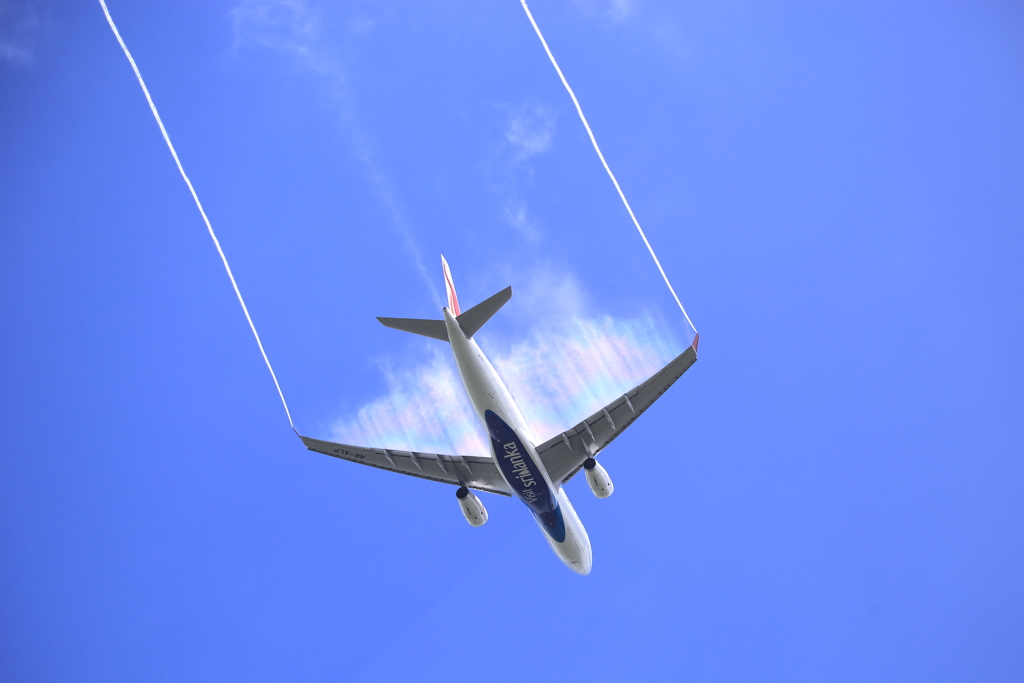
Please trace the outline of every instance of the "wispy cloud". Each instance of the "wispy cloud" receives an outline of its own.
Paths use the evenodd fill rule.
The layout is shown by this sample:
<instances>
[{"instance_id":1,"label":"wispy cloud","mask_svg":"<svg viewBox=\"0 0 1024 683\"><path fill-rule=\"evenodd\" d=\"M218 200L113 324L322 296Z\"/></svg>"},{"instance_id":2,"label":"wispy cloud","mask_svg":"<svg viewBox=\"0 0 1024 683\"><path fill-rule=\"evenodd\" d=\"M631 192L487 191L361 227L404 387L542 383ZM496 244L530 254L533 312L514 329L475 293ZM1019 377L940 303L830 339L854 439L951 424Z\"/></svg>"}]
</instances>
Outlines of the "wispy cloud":
<instances>
[{"instance_id":1,"label":"wispy cloud","mask_svg":"<svg viewBox=\"0 0 1024 683\"><path fill-rule=\"evenodd\" d=\"M332 428L332 439L342 443L428 452L474 455L486 455L488 450L452 361L447 346L432 348L426 360L415 367L396 368L386 361L380 364L388 389L388 393L360 407L354 416L340 420Z\"/></svg>"},{"instance_id":2,"label":"wispy cloud","mask_svg":"<svg viewBox=\"0 0 1024 683\"><path fill-rule=\"evenodd\" d=\"M584 295L573 277L552 278L541 273L522 294L526 301L519 311L539 310L530 303L544 300L544 309L536 316L522 316L526 333L510 342L498 333L482 331L477 338L518 403L538 439L542 441L575 424L654 373L681 351L678 341L658 314L646 308L627 318L585 313ZM345 443L482 456L490 452L484 433L468 402L447 346L437 346L421 364L398 371L383 363L388 392L362 406L354 416L340 419L333 427L332 438Z\"/></svg>"},{"instance_id":3,"label":"wispy cloud","mask_svg":"<svg viewBox=\"0 0 1024 683\"><path fill-rule=\"evenodd\" d=\"M510 198L506 200L504 212L505 218L509 225L516 229L523 237L532 242L537 241L540 237L540 232L534 225L529 216L527 204L523 201L516 198Z\"/></svg>"},{"instance_id":4,"label":"wispy cloud","mask_svg":"<svg viewBox=\"0 0 1024 683\"><path fill-rule=\"evenodd\" d=\"M337 63L326 56L320 47L321 23L319 16L302 0L244 0L231 11L236 50L255 47L267 48L292 54L302 60L307 67L321 73L337 70Z\"/></svg>"},{"instance_id":5,"label":"wispy cloud","mask_svg":"<svg viewBox=\"0 0 1024 683\"><path fill-rule=\"evenodd\" d=\"M26 48L12 41L0 39L0 58L4 61L18 65L28 65L32 60L32 53Z\"/></svg>"},{"instance_id":6,"label":"wispy cloud","mask_svg":"<svg viewBox=\"0 0 1024 683\"><path fill-rule=\"evenodd\" d=\"M355 104L355 96L350 86L347 72L333 42L341 35L365 35L373 30L375 21L362 15L350 19L339 35L337 28L325 20L317 5L306 0L242 0L232 12L236 54L252 49L265 49L293 57L301 67L320 77L320 81L337 112L339 123L346 134L353 153L363 166L369 188L381 202L389 217L392 229L411 258L426 288L440 307L442 301L441 292L426 266L409 221L401 207L399 195L389 175L377 159L372 138L359 122Z\"/></svg>"},{"instance_id":7,"label":"wispy cloud","mask_svg":"<svg viewBox=\"0 0 1024 683\"><path fill-rule=\"evenodd\" d=\"M534 155L545 153L551 148L552 137L554 129L554 117L552 112L548 107L523 105L510 111L508 124L505 135L506 140L511 147L516 161L523 161Z\"/></svg>"},{"instance_id":8,"label":"wispy cloud","mask_svg":"<svg viewBox=\"0 0 1024 683\"><path fill-rule=\"evenodd\" d=\"M498 145L499 161L495 169L498 173L492 184L493 190L504 197L504 215L506 222L528 241L533 242L541 238L541 232L532 219L528 206L523 196L524 189L529 186L533 173L533 168L530 162L533 157L547 153L551 149L555 126L555 115L549 107L526 103L513 107L504 107L507 116L502 142Z\"/></svg>"},{"instance_id":9,"label":"wispy cloud","mask_svg":"<svg viewBox=\"0 0 1024 683\"><path fill-rule=\"evenodd\" d=\"M642 310L632 317L620 319L607 315L592 317L571 316L555 328L533 329L527 338L516 342L506 352L495 355L492 361L512 393L537 437L543 441L577 423L652 375L678 353L676 342L659 316L649 310Z\"/></svg>"},{"instance_id":10,"label":"wispy cloud","mask_svg":"<svg viewBox=\"0 0 1024 683\"><path fill-rule=\"evenodd\" d=\"M40 33L46 31L47 23L44 19L46 13L45 9L40 7L40 3L26 0L0 0L0 61L10 65L22 67L30 65L34 58L34 46Z\"/></svg>"},{"instance_id":11,"label":"wispy cloud","mask_svg":"<svg viewBox=\"0 0 1024 683\"><path fill-rule=\"evenodd\" d=\"M642 310L632 317L620 320L608 315L589 318L572 316L556 329L534 329L526 339L516 342L507 352L496 355L492 361L509 388L538 438L543 441L577 423L652 375L676 355L673 350L677 345L658 316L647 310Z\"/></svg>"},{"instance_id":12,"label":"wispy cloud","mask_svg":"<svg viewBox=\"0 0 1024 683\"><path fill-rule=\"evenodd\" d=\"M634 6L632 0L576 0L577 4L586 15L597 15L611 20L617 22L623 22L632 14Z\"/></svg>"},{"instance_id":13,"label":"wispy cloud","mask_svg":"<svg viewBox=\"0 0 1024 683\"><path fill-rule=\"evenodd\" d=\"M353 34L361 34L366 33L373 29L376 23L374 20L366 17L357 17L350 22L350 27Z\"/></svg>"}]
</instances>

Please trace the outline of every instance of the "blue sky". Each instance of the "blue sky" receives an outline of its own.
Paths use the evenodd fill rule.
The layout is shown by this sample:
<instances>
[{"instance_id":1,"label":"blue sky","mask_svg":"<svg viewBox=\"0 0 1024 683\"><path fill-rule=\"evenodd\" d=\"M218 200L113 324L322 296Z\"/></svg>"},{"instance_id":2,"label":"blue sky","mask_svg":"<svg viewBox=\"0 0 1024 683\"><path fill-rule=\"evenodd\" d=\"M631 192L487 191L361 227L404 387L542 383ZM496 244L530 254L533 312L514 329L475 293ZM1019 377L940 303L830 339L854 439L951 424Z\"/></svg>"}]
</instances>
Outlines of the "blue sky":
<instances>
[{"instance_id":1,"label":"blue sky","mask_svg":"<svg viewBox=\"0 0 1024 683\"><path fill-rule=\"evenodd\" d=\"M515 680L540 675L570 680L817 681L1011 681L1024 676L1024 365L1020 352L1024 322L1024 12L1012 3L677 3L583 0L530 5L701 336L699 363L601 457L617 486L613 498L596 501L581 479L566 486L594 542L594 572L583 580L560 565L518 502L488 496L489 524L470 529L446 486L359 467L305 451L292 432L215 251L98 3L0 2L0 387L0 678L6 681L267 680ZM445 346L381 327L373 316L437 317L443 291L438 253L448 257L464 305L512 285L515 297L480 335L534 422L559 427L656 358L687 345L689 332L608 179L518 2L111 1L112 11L224 246L301 432L329 439L344 432L470 445L481 436L446 383ZM612 341L629 363L600 371L595 360Z\"/></svg>"}]
</instances>

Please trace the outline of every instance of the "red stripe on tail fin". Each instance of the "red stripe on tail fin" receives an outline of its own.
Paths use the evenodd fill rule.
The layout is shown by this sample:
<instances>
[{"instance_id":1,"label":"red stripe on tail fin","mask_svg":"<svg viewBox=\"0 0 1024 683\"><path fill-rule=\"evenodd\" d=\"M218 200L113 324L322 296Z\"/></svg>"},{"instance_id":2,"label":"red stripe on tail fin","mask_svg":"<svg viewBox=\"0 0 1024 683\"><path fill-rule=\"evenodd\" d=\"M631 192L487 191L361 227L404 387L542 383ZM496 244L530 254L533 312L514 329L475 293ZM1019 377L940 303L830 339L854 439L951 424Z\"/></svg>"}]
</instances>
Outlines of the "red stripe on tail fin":
<instances>
[{"instance_id":1,"label":"red stripe on tail fin","mask_svg":"<svg viewBox=\"0 0 1024 683\"><path fill-rule=\"evenodd\" d=\"M456 292L450 270L449 266L443 255L441 257L443 268L448 304L449 311L456 317L462 314L459 305Z\"/></svg>"}]
</instances>

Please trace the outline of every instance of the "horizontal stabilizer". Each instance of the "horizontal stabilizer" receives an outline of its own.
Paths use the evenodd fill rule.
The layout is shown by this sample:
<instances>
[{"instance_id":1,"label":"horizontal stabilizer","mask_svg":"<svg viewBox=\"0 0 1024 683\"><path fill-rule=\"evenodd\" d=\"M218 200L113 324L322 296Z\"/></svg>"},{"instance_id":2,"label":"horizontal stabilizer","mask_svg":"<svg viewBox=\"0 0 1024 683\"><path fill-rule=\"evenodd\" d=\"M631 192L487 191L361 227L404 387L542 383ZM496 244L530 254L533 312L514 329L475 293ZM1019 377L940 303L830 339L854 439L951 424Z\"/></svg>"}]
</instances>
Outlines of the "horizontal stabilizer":
<instances>
[{"instance_id":1,"label":"horizontal stabilizer","mask_svg":"<svg viewBox=\"0 0 1024 683\"><path fill-rule=\"evenodd\" d=\"M510 286L470 309L456 318L467 338L471 338L503 305L509 301L512 295L512 288Z\"/></svg>"},{"instance_id":2,"label":"horizontal stabilizer","mask_svg":"<svg viewBox=\"0 0 1024 683\"><path fill-rule=\"evenodd\" d=\"M435 320L392 318L378 317L377 319L385 326L395 329L425 336L449 342L446 324L443 320Z\"/></svg>"},{"instance_id":3,"label":"horizontal stabilizer","mask_svg":"<svg viewBox=\"0 0 1024 683\"><path fill-rule=\"evenodd\" d=\"M512 288L510 286L470 309L456 318L467 338L471 338L512 296ZM446 325L443 320L409 319L377 317L379 321L387 327L449 342Z\"/></svg>"}]
</instances>

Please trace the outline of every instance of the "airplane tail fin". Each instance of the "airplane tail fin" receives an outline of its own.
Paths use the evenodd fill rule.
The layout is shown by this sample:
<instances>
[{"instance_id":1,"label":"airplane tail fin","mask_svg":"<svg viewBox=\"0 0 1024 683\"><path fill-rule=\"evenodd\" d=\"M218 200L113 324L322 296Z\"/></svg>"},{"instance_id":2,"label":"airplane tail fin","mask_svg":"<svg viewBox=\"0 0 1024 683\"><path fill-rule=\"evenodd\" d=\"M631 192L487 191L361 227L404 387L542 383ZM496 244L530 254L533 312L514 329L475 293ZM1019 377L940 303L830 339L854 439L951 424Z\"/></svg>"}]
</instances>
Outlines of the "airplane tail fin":
<instances>
[{"instance_id":1,"label":"airplane tail fin","mask_svg":"<svg viewBox=\"0 0 1024 683\"><path fill-rule=\"evenodd\" d=\"M441 256L449 311L457 318L461 313L456 292L448 263L442 254Z\"/></svg>"},{"instance_id":2,"label":"airplane tail fin","mask_svg":"<svg viewBox=\"0 0 1024 683\"><path fill-rule=\"evenodd\" d=\"M442 261L449 309L455 316L467 338L471 338L512 296L512 288L508 287L461 314L449 266L442 255ZM379 322L388 327L445 341L449 341L446 323L442 320L407 319L378 317Z\"/></svg>"}]
</instances>

